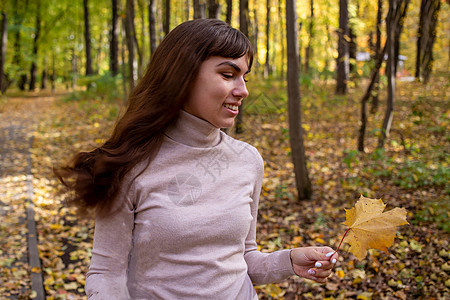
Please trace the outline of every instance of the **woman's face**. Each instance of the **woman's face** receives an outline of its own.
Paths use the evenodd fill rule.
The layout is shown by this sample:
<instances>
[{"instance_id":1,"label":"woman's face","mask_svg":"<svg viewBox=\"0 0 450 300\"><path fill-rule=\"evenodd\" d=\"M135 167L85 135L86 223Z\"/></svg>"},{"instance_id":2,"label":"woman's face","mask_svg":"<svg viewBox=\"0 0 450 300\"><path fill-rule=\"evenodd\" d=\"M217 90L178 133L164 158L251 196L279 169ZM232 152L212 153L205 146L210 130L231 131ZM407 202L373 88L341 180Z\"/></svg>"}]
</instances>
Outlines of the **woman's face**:
<instances>
[{"instance_id":1,"label":"woman's face","mask_svg":"<svg viewBox=\"0 0 450 300\"><path fill-rule=\"evenodd\" d=\"M190 95L182 108L187 112L207 121L218 128L228 128L232 126L237 115L243 99L248 96L248 91L246 87L245 78L249 71L248 66L248 57L246 55L235 59L213 56L204 61L200 67L199 72L192 85Z\"/></svg>"}]
</instances>

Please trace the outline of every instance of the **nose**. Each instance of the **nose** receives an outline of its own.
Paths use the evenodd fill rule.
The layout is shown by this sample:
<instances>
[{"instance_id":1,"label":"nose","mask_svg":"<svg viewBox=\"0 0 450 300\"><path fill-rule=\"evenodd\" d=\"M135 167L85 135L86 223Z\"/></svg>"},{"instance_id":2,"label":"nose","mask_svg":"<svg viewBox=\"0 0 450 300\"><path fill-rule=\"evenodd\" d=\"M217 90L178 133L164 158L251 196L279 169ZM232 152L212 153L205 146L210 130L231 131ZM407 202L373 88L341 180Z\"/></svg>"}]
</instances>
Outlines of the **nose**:
<instances>
[{"instance_id":1,"label":"nose","mask_svg":"<svg viewBox=\"0 0 450 300\"><path fill-rule=\"evenodd\" d=\"M245 80L242 78L238 79L240 80L236 80L236 84L232 92L233 96L238 98L242 99L246 98L249 94L249 93L246 86Z\"/></svg>"}]
</instances>

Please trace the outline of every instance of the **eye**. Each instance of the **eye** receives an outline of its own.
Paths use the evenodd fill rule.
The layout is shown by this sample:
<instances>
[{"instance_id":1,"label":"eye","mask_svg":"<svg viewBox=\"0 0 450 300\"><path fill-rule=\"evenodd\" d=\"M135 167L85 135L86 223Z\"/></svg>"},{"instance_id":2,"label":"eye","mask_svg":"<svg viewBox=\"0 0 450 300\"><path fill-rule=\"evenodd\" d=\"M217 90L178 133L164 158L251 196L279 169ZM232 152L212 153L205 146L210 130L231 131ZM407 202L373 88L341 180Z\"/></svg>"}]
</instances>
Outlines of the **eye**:
<instances>
[{"instance_id":1,"label":"eye","mask_svg":"<svg viewBox=\"0 0 450 300\"><path fill-rule=\"evenodd\" d=\"M233 75L229 73L222 73L222 75L224 78L229 79L233 78Z\"/></svg>"}]
</instances>

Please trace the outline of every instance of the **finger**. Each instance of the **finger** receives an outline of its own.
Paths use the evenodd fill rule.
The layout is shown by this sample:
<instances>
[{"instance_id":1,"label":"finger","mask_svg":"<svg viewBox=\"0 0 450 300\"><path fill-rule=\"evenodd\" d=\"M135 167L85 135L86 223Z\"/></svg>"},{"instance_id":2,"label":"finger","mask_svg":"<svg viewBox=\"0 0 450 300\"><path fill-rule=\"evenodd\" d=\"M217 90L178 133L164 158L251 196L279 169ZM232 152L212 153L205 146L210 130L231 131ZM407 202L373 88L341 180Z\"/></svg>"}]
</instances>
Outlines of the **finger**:
<instances>
[{"instance_id":1,"label":"finger","mask_svg":"<svg viewBox=\"0 0 450 300\"><path fill-rule=\"evenodd\" d=\"M329 270L322 270L318 269L317 271L316 269L316 272L314 276L318 278L326 278L330 276L332 272L332 271L328 269Z\"/></svg>"},{"instance_id":2,"label":"finger","mask_svg":"<svg viewBox=\"0 0 450 300\"><path fill-rule=\"evenodd\" d=\"M317 261L314 266L315 268L322 269L332 269L334 266L336 264L329 261Z\"/></svg>"}]
</instances>

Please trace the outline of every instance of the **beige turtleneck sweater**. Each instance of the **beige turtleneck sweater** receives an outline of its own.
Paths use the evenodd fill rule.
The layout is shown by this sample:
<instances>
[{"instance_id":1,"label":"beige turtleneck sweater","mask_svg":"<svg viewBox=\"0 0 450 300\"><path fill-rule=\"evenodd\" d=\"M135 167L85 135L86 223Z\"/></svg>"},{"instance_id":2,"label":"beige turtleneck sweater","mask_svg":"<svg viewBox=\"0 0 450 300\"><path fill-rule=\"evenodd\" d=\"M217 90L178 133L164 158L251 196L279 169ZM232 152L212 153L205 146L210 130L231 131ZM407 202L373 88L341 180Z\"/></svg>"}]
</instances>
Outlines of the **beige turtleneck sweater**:
<instances>
[{"instance_id":1,"label":"beige turtleneck sweater","mask_svg":"<svg viewBox=\"0 0 450 300\"><path fill-rule=\"evenodd\" d=\"M86 292L90 299L234 299L245 300L258 299L252 284L265 284L282 280L294 274L287 249L270 253L257 252L256 235L256 220L263 173L263 161L257 150L249 144L233 139L209 123L181 110L177 123L166 131L166 137L158 154L141 175L134 180L130 189L122 193L118 201L121 208L116 214L96 220L92 258L86 282Z\"/></svg>"}]
</instances>

